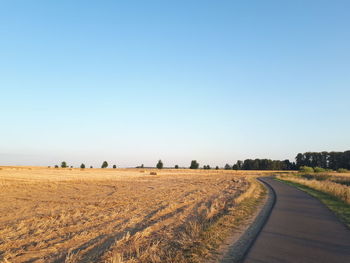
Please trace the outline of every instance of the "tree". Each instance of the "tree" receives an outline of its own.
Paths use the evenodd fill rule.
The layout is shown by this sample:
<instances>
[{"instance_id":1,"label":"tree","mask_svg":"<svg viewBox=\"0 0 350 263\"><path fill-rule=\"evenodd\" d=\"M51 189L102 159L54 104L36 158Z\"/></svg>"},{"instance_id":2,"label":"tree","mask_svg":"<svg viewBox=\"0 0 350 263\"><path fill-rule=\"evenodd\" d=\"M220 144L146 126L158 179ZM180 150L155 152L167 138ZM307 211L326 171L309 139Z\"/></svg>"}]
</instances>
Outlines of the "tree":
<instances>
[{"instance_id":1,"label":"tree","mask_svg":"<svg viewBox=\"0 0 350 263\"><path fill-rule=\"evenodd\" d=\"M59 168L59 166L57 165L55 165L55 168Z\"/></svg>"},{"instance_id":2,"label":"tree","mask_svg":"<svg viewBox=\"0 0 350 263\"><path fill-rule=\"evenodd\" d=\"M179 166L177 165L175 165L175 169L179 169Z\"/></svg>"},{"instance_id":3,"label":"tree","mask_svg":"<svg viewBox=\"0 0 350 263\"><path fill-rule=\"evenodd\" d=\"M144 164L143 163L140 167L140 168L144 168Z\"/></svg>"},{"instance_id":4,"label":"tree","mask_svg":"<svg viewBox=\"0 0 350 263\"><path fill-rule=\"evenodd\" d=\"M350 151L340 152L328 152L322 151L324 152L313 152L299 153L296 157L296 163L295 165L297 169L301 167L301 166L318 167L326 169L331 169L336 170L339 168L349 169L350 167Z\"/></svg>"},{"instance_id":5,"label":"tree","mask_svg":"<svg viewBox=\"0 0 350 263\"><path fill-rule=\"evenodd\" d=\"M219 166L215 166L217 167L214 169L219 170Z\"/></svg>"},{"instance_id":6,"label":"tree","mask_svg":"<svg viewBox=\"0 0 350 263\"><path fill-rule=\"evenodd\" d=\"M80 166L81 169L85 169L85 164L83 162Z\"/></svg>"},{"instance_id":7,"label":"tree","mask_svg":"<svg viewBox=\"0 0 350 263\"><path fill-rule=\"evenodd\" d=\"M108 166L108 165L107 161L104 161L101 167L102 168L107 168Z\"/></svg>"},{"instance_id":8,"label":"tree","mask_svg":"<svg viewBox=\"0 0 350 263\"><path fill-rule=\"evenodd\" d=\"M62 169L63 168L67 168L67 164L64 160L61 164Z\"/></svg>"},{"instance_id":9,"label":"tree","mask_svg":"<svg viewBox=\"0 0 350 263\"><path fill-rule=\"evenodd\" d=\"M238 169L242 169L243 163L243 161L239 160L238 160L236 164L237 164Z\"/></svg>"},{"instance_id":10,"label":"tree","mask_svg":"<svg viewBox=\"0 0 350 263\"><path fill-rule=\"evenodd\" d=\"M226 164L224 168L225 170L229 170L233 168L228 164Z\"/></svg>"},{"instance_id":11,"label":"tree","mask_svg":"<svg viewBox=\"0 0 350 263\"><path fill-rule=\"evenodd\" d=\"M94 166L90 166L91 170L93 167Z\"/></svg>"},{"instance_id":12,"label":"tree","mask_svg":"<svg viewBox=\"0 0 350 263\"><path fill-rule=\"evenodd\" d=\"M156 166L156 168L161 169L163 168L163 164L161 160L159 160Z\"/></svg>"},{"instance_id":13,"label":"tree","mask_svg":"<svg viewBox=\"0 0 350 263\"><path fill-rule=\"evenodd\" d=\"M295 159L296 159L296 164L298 170L301 166L304 166L304 157L302 153L298 153Z\"/></svg>"},{"instance_id":14,"label":"tree","mask_svg":"<svg viewBox=\"0 0 350 263\"><path fill-rule=\"evenodd\" d=\"M196 160L192 160L191 162L190 169L198 169L199 168L199 164Z\"/></svg>"},{"instance_id":15,"label":"tree","mask_svg":"<svg viewBox=\"0 0 350 263\"><path fill-rule=\"evenodd\" d=\"M114 169L118 168L117 167L114 163L113 168Z\"/></svg>"},{"instance_id":16,"label":"tree","mask_svg":"<svg viewBox=\"0 0 350 263\"><path fill-rule=\"evenodd\" d=\"M204 164L203 169L207 170L211 169L210 165L205 165Z\"/></svg>"}]
</instances>

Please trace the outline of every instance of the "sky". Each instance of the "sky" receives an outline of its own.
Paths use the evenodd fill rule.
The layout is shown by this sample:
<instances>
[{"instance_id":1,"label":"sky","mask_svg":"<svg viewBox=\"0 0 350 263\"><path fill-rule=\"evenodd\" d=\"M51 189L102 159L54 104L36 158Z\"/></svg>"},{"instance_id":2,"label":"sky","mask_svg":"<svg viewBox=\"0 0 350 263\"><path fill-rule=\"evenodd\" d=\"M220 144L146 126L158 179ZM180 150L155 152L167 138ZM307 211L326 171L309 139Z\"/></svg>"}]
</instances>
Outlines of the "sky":
<instances>
[{"instance_id":1,"label":"sky","mask_svg":"<svg viewBox=\"0 0 350 263\"><path fill-rule=\"evenodd\" d=\"M221 165L248 158L294 159L298 152L315 151L342 151L350 149L350 1L328 0L252 1L209 1L205 0L151 1L24 1L8 0L0 2L0 165L54 165L64 161L75 166L82 164L98 166L105 160L120 167L132 167L142 164L153 167L160 158L166 166L188 166L193 158L201 164Z\"/></svg>"}]
</instances>

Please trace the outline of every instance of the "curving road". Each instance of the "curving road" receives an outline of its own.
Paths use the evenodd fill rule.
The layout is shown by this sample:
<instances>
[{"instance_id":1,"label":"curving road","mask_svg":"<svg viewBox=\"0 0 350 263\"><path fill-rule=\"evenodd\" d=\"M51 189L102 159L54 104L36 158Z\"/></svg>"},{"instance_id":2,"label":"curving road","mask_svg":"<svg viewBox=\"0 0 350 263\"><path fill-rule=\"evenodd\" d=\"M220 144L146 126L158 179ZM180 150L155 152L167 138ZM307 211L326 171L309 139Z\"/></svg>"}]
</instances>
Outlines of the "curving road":
<instances>
[{"instance_id":1,"label":"curving road","mask_svg":"<svg viewBox=\"0 0 350 263\"><path fill-rule=\"evenodd\" d=\"M328 208L319 201L306 193L280 182L276 181L271 178L262 178L263 181L272 187L276 194L276 203L266 224L245 257L244 262L247 263L255 262L260 263L280 263L284 262L301 263L309 263L313 262L317 263L350 262L350 230L345 227Z\"/></svg>"}]
</instances>

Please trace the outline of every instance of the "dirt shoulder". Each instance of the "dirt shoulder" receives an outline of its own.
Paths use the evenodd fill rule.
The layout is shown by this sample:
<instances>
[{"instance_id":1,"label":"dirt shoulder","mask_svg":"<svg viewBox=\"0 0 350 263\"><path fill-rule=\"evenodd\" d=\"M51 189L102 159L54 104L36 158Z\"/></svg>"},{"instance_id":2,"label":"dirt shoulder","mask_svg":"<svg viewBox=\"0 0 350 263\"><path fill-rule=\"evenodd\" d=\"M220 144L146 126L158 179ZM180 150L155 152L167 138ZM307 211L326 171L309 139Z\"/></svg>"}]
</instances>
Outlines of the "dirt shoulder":
<instances>
[{"instance_id":1,"label":"dirt shoulder","mask_svg":"<svg viewBox=\"0 0 350 263\"><path fill-rule=\"evenodd\" d=\"M255 181L259 188L255 189L255 194L247 197L236 207L236 217L234 220L234 225L227 236L223 240L222 244L218 248L211 258L206 261L206 263L224 263L241 262L265 223L273 207L275 200L275 195L272 189L260 181Z\"/></svg>"}]
</instances>

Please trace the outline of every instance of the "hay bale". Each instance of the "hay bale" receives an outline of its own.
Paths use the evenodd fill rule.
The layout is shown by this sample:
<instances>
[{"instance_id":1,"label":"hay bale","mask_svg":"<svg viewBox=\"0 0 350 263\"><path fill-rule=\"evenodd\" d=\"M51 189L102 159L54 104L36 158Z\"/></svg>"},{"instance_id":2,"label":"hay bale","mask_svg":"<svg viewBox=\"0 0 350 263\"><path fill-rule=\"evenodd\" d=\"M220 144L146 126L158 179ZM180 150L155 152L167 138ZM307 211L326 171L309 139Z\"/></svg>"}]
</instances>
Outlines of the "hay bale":
<instances>
[{"instance_id":1,"label":"hay bale","mask_svg":"<svg viewBox=\"0 0 350 263\"><path fill-rule=\"evenodd\" d=\"M157 172L150 172L150 175L157 175Z\"/></svg>"}]
</instances>

